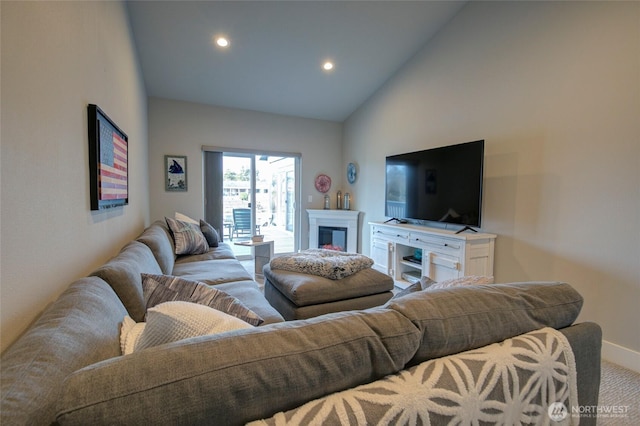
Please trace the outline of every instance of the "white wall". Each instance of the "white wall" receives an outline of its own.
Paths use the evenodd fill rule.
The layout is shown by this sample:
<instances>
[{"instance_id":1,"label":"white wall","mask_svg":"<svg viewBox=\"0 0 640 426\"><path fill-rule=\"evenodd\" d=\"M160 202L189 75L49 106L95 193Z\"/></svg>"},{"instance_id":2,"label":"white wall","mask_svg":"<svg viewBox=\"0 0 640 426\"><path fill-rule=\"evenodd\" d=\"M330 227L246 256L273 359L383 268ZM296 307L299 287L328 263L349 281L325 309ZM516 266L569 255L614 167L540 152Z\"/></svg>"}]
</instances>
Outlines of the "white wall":
<instances>
[{"instance_id":1,"label":"white wall","mask_svg":"<svg viewBox=\"0 0 640 426\"><path fill-rule=\"evenodd\" d=\"M495 275L498 282L525 280L561 280L571 283L586 299L580 319L596 321L603 327L605 339L624 348L639 370L640 278L640 30L640 2L470 2L425 48L345 123L344 162L356 160L360 166L360 176L355 188L355 207L366 212L365 221L384 220L384 159L386 155L485 138L486 170L483 229L499 235L496 246ZM369 253L368 225L364 226L363 248Z\"/></svg>"},{"instance_id":2,"label":"white wall","mask_svg":"<svg viewBox=\"0 0 640 426\"><path fill-rule=\"evenodd\" d=\"M2 93L1 162L1 337L2 349L6 348L70 282L89 273L118 251L122 245L141 231L148 220L148 187L146 97L124 5L118 2L1 2ZM102 213L90 212L87 122L87 103L97 103L129 136L129 169L130 205Z\"/></svg>"},{"instance_id":3,"label":"white wall","mask_svg":"<svg viewBox=\"0 0 640 426\"><path fill-rule=\"evenodd\" d=\"M152 220L162 219L166 216L172 217L176 211L198 218L204 215L203 191L204 191L202 146L210 146L298 153L302 154L301 171L301 188L302 234L301 248L306 248L308 243L308 220L306 208L322 208L322 194L316 191L314 185L315 175L325 173L338 181L344 173L341 161L342 149L342 124L333 122L300 118L155 98L150 98L149 103L149 147L150 211ZM188 191L183 193L165 192L164 175L164 155L187 155ZM333 185L330 192L333 202L339 186ZM308 202L308 196L312 196L312 203Z\"/></svg>"}]
</instances>

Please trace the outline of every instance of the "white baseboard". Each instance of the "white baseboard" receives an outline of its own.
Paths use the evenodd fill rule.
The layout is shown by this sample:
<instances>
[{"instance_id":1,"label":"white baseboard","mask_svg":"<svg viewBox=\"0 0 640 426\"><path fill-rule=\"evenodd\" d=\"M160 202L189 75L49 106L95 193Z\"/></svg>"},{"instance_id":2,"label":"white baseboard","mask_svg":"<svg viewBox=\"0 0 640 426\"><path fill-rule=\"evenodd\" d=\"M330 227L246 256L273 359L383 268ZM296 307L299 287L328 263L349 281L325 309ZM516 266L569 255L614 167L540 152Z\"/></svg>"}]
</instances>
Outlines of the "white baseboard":
<instances>
[{"instance_id":1,"label":"white baseboard","mask_svg":"<svg viewBox=\"0 0 640 426\"><path fill-rule=\"evenodd\" d=\"M634 371L640 373L640 353L619 345L603 340L602 349L602 358L619 365Z\"/></svg>"}]
</instances>

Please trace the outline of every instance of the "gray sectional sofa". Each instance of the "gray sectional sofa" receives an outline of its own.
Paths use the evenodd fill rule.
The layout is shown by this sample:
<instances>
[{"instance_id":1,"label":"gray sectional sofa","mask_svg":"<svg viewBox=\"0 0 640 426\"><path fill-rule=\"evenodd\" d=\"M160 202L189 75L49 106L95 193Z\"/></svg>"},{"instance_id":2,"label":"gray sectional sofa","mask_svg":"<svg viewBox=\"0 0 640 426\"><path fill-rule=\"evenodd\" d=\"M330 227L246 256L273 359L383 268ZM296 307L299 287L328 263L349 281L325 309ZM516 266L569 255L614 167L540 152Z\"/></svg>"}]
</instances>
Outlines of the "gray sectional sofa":
<instances>
[{"instance_id":1,"label":"gray sectional sofa","mask_svg":"<svg viewBox=\"0 0 640 426\"><path fill-rule=\"evenodd\" d=\"M305 320L284 321L224 243L200 255L175 256L171 231L159 220L92 274L73 283L1 357L1 425L78 424L262 424L401 424L429 417L430 424L446 424L453 418L529 419L531 423L550 423L544 408L555 401L544 401L547 390L524 390L525 369L542 367L550 355L566 366L566 382L557 383L558 392L566 393L564 420L571 420L571 406L598 404L601 331L596 323L573 324L582 306L582 297L564 283L520 283L413 292L371 309L328 314ZM125 314L140 322L146 315L140 277L142 273L173 275L201 281L233 296L265 320L261 326L182 340L121 356L120 329ZM481 396L502 401L474 414L450 401L470 399L464 383L491 375L493 391ZM504 395L509 390L520 396L517 401ZM595 419L582 418L581 424L595 424ZM420 386L412 381L419 376Z\"/></svg>"}]
</instances>

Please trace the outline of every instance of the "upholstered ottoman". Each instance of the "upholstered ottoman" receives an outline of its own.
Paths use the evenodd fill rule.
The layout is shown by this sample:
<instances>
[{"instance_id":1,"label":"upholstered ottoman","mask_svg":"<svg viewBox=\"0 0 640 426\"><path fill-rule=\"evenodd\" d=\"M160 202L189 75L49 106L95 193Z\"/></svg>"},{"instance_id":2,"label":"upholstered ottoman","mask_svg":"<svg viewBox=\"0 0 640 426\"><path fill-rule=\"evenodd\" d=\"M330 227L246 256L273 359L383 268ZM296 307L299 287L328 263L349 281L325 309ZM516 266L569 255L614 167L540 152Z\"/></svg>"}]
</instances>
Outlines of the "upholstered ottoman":
<instances>
[{"instance_id":1,"label":"upholstered ottoman","mask_svg":"<svg viewBox=\"0 0 640 426\"><path fill-rule=\"evenodd\" d=\"M329 279L321 276L271 268L266 264L263 270L265 281L264 291L266 299L286 320L305 319L328 313L342 311L364 309L384 304L391 298L394 285L392 278L376 270L370 268L364 269L341 279Z\"/></svg>"}]
</instances>

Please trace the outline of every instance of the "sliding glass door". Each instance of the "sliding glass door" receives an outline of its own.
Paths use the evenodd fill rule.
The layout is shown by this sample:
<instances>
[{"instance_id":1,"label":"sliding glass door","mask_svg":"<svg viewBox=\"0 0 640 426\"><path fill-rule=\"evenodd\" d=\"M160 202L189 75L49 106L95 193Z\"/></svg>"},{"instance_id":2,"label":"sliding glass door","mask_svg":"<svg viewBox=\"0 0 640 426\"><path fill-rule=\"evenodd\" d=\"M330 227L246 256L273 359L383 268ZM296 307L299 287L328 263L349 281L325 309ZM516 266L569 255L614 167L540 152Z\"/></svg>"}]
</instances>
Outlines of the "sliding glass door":
<instances>
[{"instance_id":1,"label":"sliding glass door","mask_svg":"<svg viewBox=\"0 0 640 426\"><path fill-rule=\"evenodd\" d=\"M243 258L250 253L248 248L232 244L238 241L245 241L257 234L264 235L264 240L274 240L274 253L279 254L297 251L299 247L299 214L297 207L299 156L289 154L234 151L225 150L221 152L205 152L205 194L206 217L210 217L222 231L223 239L231 245L237 257Z\"/></svg>"}]
</instances>

